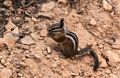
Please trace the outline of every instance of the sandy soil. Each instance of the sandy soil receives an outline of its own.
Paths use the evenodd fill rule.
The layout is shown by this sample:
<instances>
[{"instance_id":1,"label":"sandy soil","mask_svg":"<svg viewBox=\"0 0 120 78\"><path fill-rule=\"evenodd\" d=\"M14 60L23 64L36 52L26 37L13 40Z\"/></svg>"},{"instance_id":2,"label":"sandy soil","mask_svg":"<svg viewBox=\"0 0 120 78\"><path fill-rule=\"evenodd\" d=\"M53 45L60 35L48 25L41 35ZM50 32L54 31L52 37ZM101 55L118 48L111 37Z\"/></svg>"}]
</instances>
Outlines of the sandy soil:
<instances>
[{"instance_id":1,"label":"sandy soil","mask_svg":"<svg viewBox=\"0 0 120 78\"><path fill-rule=\"evenodd\" d=\"M0 78L120 78L120 22L120 1L118 0L63 0L1 0L0 5L0 37L1 35L0 42ZM93 60L90 56L86 56L80 59L64 59L60 53L60 48L58 44L54 41L51 38L47 37L47 28L52 24L60 21L63 17L65 21L65 26L70 30L74 32L78 36L79 40L79 47L82 48L86 47L87 44L92 44L93 50L94 48L99 57L100 62L100 66L97 72L93 72L92 67L93 69Z\"/></svg>"}]
</instances>

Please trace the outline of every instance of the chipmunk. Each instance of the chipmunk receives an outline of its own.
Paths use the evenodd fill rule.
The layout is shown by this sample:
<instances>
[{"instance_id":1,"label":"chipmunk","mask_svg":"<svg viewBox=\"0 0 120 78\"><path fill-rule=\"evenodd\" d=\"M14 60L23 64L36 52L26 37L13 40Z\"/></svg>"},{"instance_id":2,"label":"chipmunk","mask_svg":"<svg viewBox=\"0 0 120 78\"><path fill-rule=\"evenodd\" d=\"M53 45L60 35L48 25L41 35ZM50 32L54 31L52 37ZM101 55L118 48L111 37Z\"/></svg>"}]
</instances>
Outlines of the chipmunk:
<instances>
[{"instance_id":1,"label":"chipmunk","mask_svg":"<svg viewBox=\"0 0 120 78\"><path fill-rule=\"evenodd\" d=\"M72 57L76 55L85 56L83 55L88 55L89 54L90 56L91 54L94 59L94 66L93 70L96 71L99 66L99 60L97 55L93 49L92 50L91 46L88 46L80 50L79 51L78 45L79 43L77 35L71 31L70 31L66 28L64 26L64 19L61 19L59 23L56 23L52 25L49 27L48 28L48 36L50 37L57 42L60 43L61 47L63 51L64 52L62 52L64 56L68 57Z\"/></svg>"}]
</instances>

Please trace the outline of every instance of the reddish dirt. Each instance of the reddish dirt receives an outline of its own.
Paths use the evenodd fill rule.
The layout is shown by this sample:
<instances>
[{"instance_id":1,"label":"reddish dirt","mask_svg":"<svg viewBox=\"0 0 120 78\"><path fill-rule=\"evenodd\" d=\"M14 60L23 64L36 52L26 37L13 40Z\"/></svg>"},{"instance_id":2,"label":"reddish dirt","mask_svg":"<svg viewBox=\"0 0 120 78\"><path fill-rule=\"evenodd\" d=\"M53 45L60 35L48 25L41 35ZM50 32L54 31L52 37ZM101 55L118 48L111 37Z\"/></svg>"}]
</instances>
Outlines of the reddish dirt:
<instances>
[{"instance_id":1,"label":"reddish dirt","mask_svg":"<svg viewBox=\"0 0 120 78\"><path fill-rule=\"evenodd\" d=\"M0 22L1 26L0 30L2 30L0 33L1 38L0 39L0 78L120 78L120 33L120 1L118 0L73 0L73 2L68 2L72 0L33 0L33 2L30 0L20 0L27 3L25 4L27 5L21 4L22 2L12 4L12 1L6 0L2 3L7 7L2 7L1 8L2 4L0 4ZM51 24L59 22L63 17L65 21L65 26L70 30L74 32L78 36L79 40L79 47L82 48L87 47L85 46L91 43L93 48L96 52L99 57L100 62L100 66L97 72L93 72L93 60L90 56L86 56L80 59L64 59L60 53L60 48L57 43L47 36L47 29ZM15 33L15 36L10 34ZM6 13L1 13L4 12Z\"/></svg>"}]
</instances>

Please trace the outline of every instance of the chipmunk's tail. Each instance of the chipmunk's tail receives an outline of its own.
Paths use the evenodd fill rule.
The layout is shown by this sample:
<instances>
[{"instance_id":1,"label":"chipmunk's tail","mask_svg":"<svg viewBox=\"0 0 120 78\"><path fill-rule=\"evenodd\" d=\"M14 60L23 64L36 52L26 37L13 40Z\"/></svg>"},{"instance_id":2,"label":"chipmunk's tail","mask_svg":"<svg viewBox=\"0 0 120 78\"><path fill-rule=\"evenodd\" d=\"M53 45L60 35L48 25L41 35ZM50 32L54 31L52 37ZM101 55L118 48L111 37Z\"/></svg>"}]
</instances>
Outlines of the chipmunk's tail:
<instances>
[{"instance_id":1,"label":"chipmunk's tail","mask_svg":"<svg viewBox=\"0 0 120 78\"><path fill-rule=\"evenodd\" d=\"M97 55L95 51L90 47L86 47L84 48L79 51L81 57L82 56L87 55L91 55L93 57L94 61L94 66L93 70L96 71L97 71L97 70L99 66L99 60Z\"/></svg>"}]
</instances>

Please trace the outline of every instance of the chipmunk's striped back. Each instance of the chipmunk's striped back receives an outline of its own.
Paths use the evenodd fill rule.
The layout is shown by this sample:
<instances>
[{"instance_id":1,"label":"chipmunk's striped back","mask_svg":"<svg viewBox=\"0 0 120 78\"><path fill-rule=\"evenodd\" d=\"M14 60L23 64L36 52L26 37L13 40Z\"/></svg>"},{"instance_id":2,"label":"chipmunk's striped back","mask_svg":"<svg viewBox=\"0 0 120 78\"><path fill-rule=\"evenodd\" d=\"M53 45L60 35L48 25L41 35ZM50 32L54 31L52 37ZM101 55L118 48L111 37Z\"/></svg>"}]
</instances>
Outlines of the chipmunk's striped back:
<instances>
[{"instance_id":1,"label":"chipmunk's striped back","mask_svg":"<svg viewBox=\"0 0 120 78\"><path fill-rule=\"evenodd\" d=\"M74 45L74 50L77 50L78 49L78 45L79 43L78 38L76 34L68 30L66 30L66 36L70 38L71 38L72 41Z\"/></svg>"}]
</instances>

